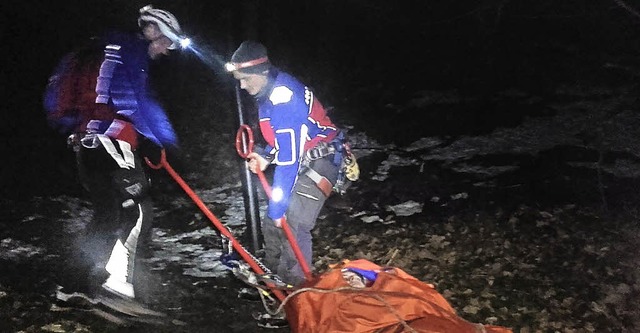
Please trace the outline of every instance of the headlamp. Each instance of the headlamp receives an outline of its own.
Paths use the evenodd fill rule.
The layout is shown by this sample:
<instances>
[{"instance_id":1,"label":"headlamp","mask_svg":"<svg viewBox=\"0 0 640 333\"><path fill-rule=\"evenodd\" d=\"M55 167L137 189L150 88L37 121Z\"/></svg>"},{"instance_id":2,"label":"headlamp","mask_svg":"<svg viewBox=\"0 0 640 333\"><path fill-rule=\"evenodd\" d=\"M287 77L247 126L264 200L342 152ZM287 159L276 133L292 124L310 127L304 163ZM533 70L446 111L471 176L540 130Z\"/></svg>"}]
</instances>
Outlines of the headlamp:
<instances>
[{"instance_id":1,"label":"headlamp","mask_svg":"<svg viewBox=\"0 0 640 333\"><path fill-rule=\"evenodd\" d=\"M185 49L191 45L191 41L190 38L186 37L181 37L179 41L179 43L182 49Z\"/></svg>"},{"instance_id":2,"label":"headlamp","mask_svg":"<svg viewBox=\"0 0 640 333\"><path fill-rule=\"evenodd\" d=\"M263 57L261 58L260 58L241 63L229 62L228 61L225 65L225 69L229 72L240 70L240 69L250 67L264 63L268 61L269 61L268 57Z\"/></svg>"},{"instance_id":3,"label":"headlamp","mask_svg":"<svg viewBox=\"0 0 640 333\"><path fill-rule=\"evenodd\" d=\"M225 70L228 72L232 72L236 70L237 68L235 64L231 62L226 62L224 66L225 66Z\"/></svg>"}]
</instances>

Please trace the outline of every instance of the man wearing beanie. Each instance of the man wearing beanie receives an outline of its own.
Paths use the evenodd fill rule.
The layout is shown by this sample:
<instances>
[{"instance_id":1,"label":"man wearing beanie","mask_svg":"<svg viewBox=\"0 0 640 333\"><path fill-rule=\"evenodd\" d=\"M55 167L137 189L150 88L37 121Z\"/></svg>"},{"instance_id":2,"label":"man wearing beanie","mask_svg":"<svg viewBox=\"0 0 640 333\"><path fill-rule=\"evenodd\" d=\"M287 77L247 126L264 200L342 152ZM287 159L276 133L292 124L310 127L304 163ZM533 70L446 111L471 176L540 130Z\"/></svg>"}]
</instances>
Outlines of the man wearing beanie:
<instances>
[{"instance_id":1,"label":"man wearing beanie","mask_svg":"<svg viewBox=\"0 0 640 333\"><path fill-rule=\"evenodd\" d=\"M272 194L262 226L265 253L264 264L286 282L293 285L299 285L304 282L304 274L281 227L281 222L285 217L308 264L312 263L312 231L325 200L329 196L336 181L341 160L334 146L340 145L340 132L327 115L326 111L313 92L293 76L278 69L271 64L265 47L256 41L244 41L235 52L226 67L240 83L240 88L255 98L258 110L259 126L263 137L267 144L263 151L251 153L248 157L250 170L255 173L271 165L275 166L272 184Z\"/></svg>"},{"instance_id":2,"label":"man wearing beanie","mask_svg":"<svg viewBox=\"0 0 640 333\"><path fill-rule=\"evenodd\" d=\"M177 149L177 137L164 110L149 90L148 77L149 61L168 54L168 50L175 49L180 38L181 30L176 18L167 11L147 6L140 10L138 22L141 31L136 33L110 32L66 56L60 63L51 77L44 96L44 104L49 122L58 131L68 136L67 142L76 154L79 177L92 202L93 214L73 251L61 267L59 282L64 288L56 293L59 300L68 302L70 295L82 294L91 298L117 296L128 302L135 298L134 277L134 265L141 238L150 231L153 207L149 197L149 185L140 154L142 148L156 153L163 149Z\"/></svg>"}]
</instances>

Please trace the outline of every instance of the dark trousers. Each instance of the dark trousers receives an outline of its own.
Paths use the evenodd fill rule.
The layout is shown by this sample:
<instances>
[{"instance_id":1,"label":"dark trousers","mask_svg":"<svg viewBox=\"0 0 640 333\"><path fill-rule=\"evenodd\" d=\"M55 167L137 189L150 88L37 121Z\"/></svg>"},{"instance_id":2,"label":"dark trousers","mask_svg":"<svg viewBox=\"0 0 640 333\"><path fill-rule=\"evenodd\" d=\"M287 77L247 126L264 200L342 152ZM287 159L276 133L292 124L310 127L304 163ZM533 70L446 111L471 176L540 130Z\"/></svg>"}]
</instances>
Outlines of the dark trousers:
<instances>
[{"instance_id":1,"label":"dark trousers","mask_svg":"<svg viewBox=\"0 0 640 333\"><path fill-rule=\"evenodd\" d=\"M120 241L128 250L127 263L122 263L122 267L126 267L126 282L133 283L135 261L140 235L149 235L152 222L152 203L147 194L149 185L139 157L135 152L127 151L115 140L103 137L105 143L112 143L111 147L128 165L124 167L114 159L113 150L110 154L101 141L95 139L92 145L80 146L77 155L79 178L90 197L93 213L84 230L78 235L77 246L72 261L78 274L84 275L85 279L79 281L79 289L88 289L92 291L99 287L109 275L105 267L110 258L116 242ZM122 205L128 200L128 204Z\"/></svg>"},{"instance_id":2,"label":"dark trousers","mask_svg":"<svg viewBox=\"0 0 640 333\"><path fill-rule=\"evenodd\" d=\"M312 231L316 224L317 218L326 200L325 196L313 180L304 175L300 175L296 181L286 214L287 222L295 238L309 268L313 269L312 244ZM300 285L305 279L302 269L282 229L275 226L274 221L265 216L262 223L262 230L265 244L264 248L265 254L264 264L284 281L293 285ZM322 158L311 164L312 168L335 183L338 167L331 162L331 158Z\"/></svg>"}]
</instances>

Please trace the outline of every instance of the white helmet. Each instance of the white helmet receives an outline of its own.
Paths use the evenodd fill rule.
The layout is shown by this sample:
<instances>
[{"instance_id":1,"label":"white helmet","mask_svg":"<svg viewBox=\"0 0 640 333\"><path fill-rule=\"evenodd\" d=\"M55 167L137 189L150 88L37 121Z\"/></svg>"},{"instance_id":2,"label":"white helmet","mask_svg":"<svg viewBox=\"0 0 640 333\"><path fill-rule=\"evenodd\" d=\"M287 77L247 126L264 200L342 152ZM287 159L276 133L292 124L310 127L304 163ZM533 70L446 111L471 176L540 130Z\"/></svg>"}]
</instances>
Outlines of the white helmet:
<instances>
[{"instance_id":1,"label":"white helmet","mask_svg":"<svg viewBox=\"0 0 640 333\"><path fill-rule=\"evenodd\" d=\"M152 5L148 5L140 8L140 16L138 19L138 25L143 28L144 22L151 22L156 24L161 32L173 42L169 47L169 49L176 49L183 37L180 26L175 16L166 10L154 9Z\"/></svg>"}]
</instances>

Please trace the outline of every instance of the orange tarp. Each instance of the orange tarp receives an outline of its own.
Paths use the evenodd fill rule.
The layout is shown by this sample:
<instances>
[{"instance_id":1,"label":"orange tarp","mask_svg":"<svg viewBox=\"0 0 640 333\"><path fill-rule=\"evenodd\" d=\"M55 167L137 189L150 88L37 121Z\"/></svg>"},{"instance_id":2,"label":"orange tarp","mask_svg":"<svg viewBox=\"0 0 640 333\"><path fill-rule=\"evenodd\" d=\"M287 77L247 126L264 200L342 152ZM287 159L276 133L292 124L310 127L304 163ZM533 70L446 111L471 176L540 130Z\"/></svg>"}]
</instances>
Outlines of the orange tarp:
<instances>
[{"instance_id":1,"label":"orange tarp","mask_svg":"<svg viewBox=\"0 0 640 333\"><path fill-rule=\"evenodd\" d=\"M441 332L475 333L479 332L500 333L512 333L511 329L504 327L471 323L458 316L445 298L434 289L433 285L422 282L398 268L383 268L367 260L361 259L353 261L348 261L306 283L301 290L292 295L285 305L285 310L292 332L310 333L369 332L383 333L408 332L430 333ZM378 271L376 280L369 288L352 288L343 278L341 269L347 267Z\"/></svg>"}]
</instances>

